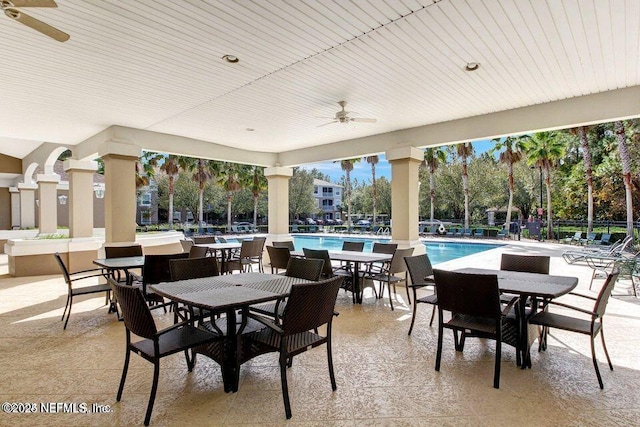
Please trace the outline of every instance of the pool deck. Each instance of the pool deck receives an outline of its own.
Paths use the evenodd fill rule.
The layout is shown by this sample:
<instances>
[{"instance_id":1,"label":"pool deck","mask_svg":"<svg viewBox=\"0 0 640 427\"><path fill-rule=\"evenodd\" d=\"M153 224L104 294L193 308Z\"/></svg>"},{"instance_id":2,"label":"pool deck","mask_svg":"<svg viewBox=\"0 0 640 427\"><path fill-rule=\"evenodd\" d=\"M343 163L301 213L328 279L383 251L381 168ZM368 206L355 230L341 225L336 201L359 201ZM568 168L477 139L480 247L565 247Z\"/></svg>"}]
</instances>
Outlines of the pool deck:
<instances>
[{"instance_id":1,"label":"pool deck","mask_svg":"<svg viewBox=\"0 0 640 427\"><path fill-rule=\"evenodd\" d=\"M293 418L285 421L276 355L263 355L242 366L239 392L224 394L218 365L203 356L189 375L182 355L162 359L159 386L151 426L194 424L221 426L493 426L497 425L544 426L602 426L637 425L640 415L640 398L635 391L640 384L640 300L631 296L628 280L617 284L605 316L606 339L615 370L608 370L599 339L595 344L605 387L600 391L591 362L589 337L553 330L547 352L532 351L532 369L522 371L515 366L515 355L511 347L503 347L501 387L497 390L492 387L494 342L468 338L464 353L454 352L451 334L445 334L441 372L434 372L437 326L429 327L430 307L419 306L413 336L406 336L412 313L403 288L394 297L396 310L390 311L387 298L376 300L367 288L363 305L352 305L350 294L340 291L335 309L341 314L334 321L333 351L338 390L331 392L324 347L299 355L288 372ZM106 308L102 296L79 297L65 332L60 321L67 289L60 275L15 278L7 276L7 255L0 255L0 381L2 402L53 402L109 405L111 412L83 414L73 413L0 414L0 425L103 425L120 426L141 425L152 380L152 366L133 354L122 401L115 400L124 357L124 327ZM498 268L501 252L551 255L551 274L579 276L578 292L595 295L603 280L596 280L593 291L587 290L592 271L584 264L567 265L560 255L570 246L529 241L488 240L505 246L437 265L441 268L479 267ZM153 314L158 326L169 326L174 314L155 310ZM576 297L564 296L572 304Z\"/></svg>"}]
</instances>

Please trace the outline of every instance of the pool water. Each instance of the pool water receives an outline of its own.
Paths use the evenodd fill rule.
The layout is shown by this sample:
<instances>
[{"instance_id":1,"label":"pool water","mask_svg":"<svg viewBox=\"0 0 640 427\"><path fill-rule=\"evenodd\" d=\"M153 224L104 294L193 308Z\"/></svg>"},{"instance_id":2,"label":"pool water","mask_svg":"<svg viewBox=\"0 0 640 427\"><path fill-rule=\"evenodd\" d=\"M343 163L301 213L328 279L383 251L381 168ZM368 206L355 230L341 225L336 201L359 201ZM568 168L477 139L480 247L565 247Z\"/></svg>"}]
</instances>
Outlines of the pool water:
<instances>
[{"instance_id":1,"label":"pool water","mask_svg":"<svg viewBox=\"0 0 640 427\"><path fill-rule=\"evenodd\" d=\"M424 242L430 260L432 264L437 264L503 246L499 244L458 242ZM389 243L390 239L361 238L353 237L346 238L342 237L308 236L294 235L294 243L296 251L305 248L335 250L341 250L343 241L365 241L364 252L370 252L374 242Z\"/></svg>"}]
</instances>

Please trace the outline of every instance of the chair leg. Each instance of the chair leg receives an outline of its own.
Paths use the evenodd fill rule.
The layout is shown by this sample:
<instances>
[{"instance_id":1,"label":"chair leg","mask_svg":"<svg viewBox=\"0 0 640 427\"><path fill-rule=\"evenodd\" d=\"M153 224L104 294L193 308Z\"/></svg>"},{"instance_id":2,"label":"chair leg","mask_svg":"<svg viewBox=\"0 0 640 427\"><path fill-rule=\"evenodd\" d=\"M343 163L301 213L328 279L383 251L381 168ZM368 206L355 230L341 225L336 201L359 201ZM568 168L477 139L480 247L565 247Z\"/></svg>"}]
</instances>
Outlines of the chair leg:
<instances>
[{"instance_id":1,"label":"chair leg","mask_svg":"<svg viewBox=\"0 0 640 427\"><path fill-rule=\"evenodd\" d=\"M439 310L439 319L438 336L437 349L435 369L437 371L441 370L440 369L441 359L443 340L443 315L441 310Z\"/></svg>"},{"instance_id":2,"label":"chair leg","mask_svg":"<svg viewBox=\"0 0 640 427\"><path fill-rule=\"evenodd\" d=\"M286 418L289 419L292 417L291 410L288 391L287 374L286 372L287 356L282 353L281 352L280 359L281 383L283 398L285 409Z\"/></svg>"},{"instance_id":3,"label":"chair leg","mask_svg":"<svg viewBox=\"0 0 640 427\"><path fill-rule=\"evenodd\" d=\"M387 287L389 295L390 305L392 311L394 311L393 303L392 299L391 286L390 282L387 282ZM395 293L395 283L394 285L394 295Z\"/></svg>"},{"instance_id":4,"label":"chair leg","mask_svg":"<svg viewBox=\"0 0 640 427\"><path fill-rule=\"evenodd\" d=\"M63 330L67 330L66 329L69 319L70 315L72 306L73 296L69 296L69 304L66 319L64 325Z\"/></svg>"},{"instance_id":5,"label":"chair leg","mask_svg":"<svg viewBox=\"0 0 640 427\"><path fill-rule=\"evenodd\" d=\"M607 348L605 342L602 326L600 331L603 348L610 368L613 372L613 366L609 356Z\"/></svg>"},{"instance_id":6,"label":"chair leg","mask_svg":"<svg viewBox=\"0 0 640 427\"><path fill-rule=\"evenodd\" d=\"M412 318L410 326L408 333L410 336L414 325L417 309L417 305L418 305L415 293L416 293L414 288L414 298L413 311Z\"/></svg>"},{"instance_id":7,"label":"chair leg","mask_svg":"<svg viewBox=\"0 0 640 427\"><path fill-rule=\"evenodd\" d=\"M436 305L434 304L433 306L432 313L430 321L429 326L432 327L432 324L435 316L436 310Z\"/></svg>"},{"instance_id":8,"label":"chair leg","mask_svg":"<svg viewBox=\"0 0 640 427\"><path fill-rule=\"evenodd\" d=\"M334 392L337 388L334 371L332 356L331 338L330 337L331 332L329 330L327 333L328 337L327 342L327 349L328 365L332 389Z\"/></svg>"},{"instance_id":9,"label":"chair leg","mask_svg":"<svg viewBox=\"0 0 640 427\"><path fill-rule=\"evenodd\" d=\"M116 400L120 402L122 395L128 370L128 367L130 359L130 351L127 347L124 365L120 383L118 391Z\"/></svg>"},{"instance_id":10,"label":"chair leg","mask_svg":"<svg viewBox=\"0 0 640 427\"><path fill-rule=\"evenodd\" d=\"M196 353L192 350L186 349L185 351L184 349L188 370L188 372L192 372L196 362ZM189 354L190 350L191 352L191 357Z\"/></svg>"},{"instance_id":11,"label":"chair leg","mask_svg":"<svg viewBox=\"0 0 640 427\"><path fill-rule=\"evenodd\" d=\"M591 350L593 363L597 377L599 384L599 385L602 390L604 388L603 383L600 372L599 371L598 363L596 358L595 349L594 338L592 335L591 340Z\"/></svg>"},{"instance_id":12,"label":"chair leg","mask_svg":"<svg viewBox=\"0 0 640 427\"><path fill-rule=\"evenodd\" d=\"M155 399L159 377L159 373L160 363L158 359L154 361L154 375L151 392L146 412L144 423L145 426L148 426L151 416Z\"/></svg>"},{"instance_id":13,"label":"chair leg","mask_svg":"<svg viewBox=\"0 0 640 427\"><path fill-rule=\"evenodd\" d=\"M498 334L498 337L496 339L496 348L495 363L494 378L494 382L493 386L497 389L499 388L500 377L501 357L501 340L502 342L501 334Z\"/></svg>"},{"instance_id":14,"label":"chair leg","mask_svg":"<svg viewBox=\"0 0 640 427\"><path fill-rule=\"evenodd\" d=\"M63 320L67 311L67 309L69 305L70 299L70 295L68 295L67 298L65 306L61 319L61 321Z\"/></svg>"}]
</instances>

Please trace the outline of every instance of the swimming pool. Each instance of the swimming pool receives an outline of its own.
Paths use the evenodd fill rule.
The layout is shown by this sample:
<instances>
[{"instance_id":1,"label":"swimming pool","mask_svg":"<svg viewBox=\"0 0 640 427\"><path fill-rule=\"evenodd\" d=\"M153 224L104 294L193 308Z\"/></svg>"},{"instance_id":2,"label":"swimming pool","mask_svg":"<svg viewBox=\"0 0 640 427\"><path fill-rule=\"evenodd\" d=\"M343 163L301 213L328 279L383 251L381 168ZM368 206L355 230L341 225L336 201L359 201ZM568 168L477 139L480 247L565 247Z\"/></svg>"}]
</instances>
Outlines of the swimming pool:
<instances>
[{"instance_id":1,"label":"swimming pool","mask_svg":"<svg viewBox=\"0 0 640 427\"><path fill-rule=\"evenodd\" d=\"M500 244L456 242L424 242L431 263L435 264L474 254L503 246ZM343 241L361 241L365 242L364 252L370 252L374 242L388 243L390 239L361 238L355 237L343 238L345 237L309 236L294 235L295 250L301 250L305 248L335 250L341 250Z\"/></svg>"}]
</instances>

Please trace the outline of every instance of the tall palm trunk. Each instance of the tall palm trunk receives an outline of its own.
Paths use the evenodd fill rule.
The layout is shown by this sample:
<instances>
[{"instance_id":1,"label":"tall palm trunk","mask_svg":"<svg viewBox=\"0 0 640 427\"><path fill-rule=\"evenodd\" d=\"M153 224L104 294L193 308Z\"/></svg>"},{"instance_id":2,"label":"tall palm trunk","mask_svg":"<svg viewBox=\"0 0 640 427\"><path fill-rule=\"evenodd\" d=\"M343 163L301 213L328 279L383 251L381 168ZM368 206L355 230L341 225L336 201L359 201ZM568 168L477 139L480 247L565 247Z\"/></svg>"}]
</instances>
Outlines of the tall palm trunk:
<instances>
[{"instance_id":1,"label":"tall palm trunk","mask_svg":"<svg viewBox=\"0 0 640 427\"><path fill-rule=\"evenodd\" d=\"M227 229L229 233L231 230L231 221L232 203L233 193L228 191L227 196Z\"/></svg>"},{"instance_id":2,"label":"tall palm trunk","mask_svg":"<svg viewBox=\"0 0 640 427\"><path fill-rule=\"evenodd\" d=\"M435 173L435 168L432 166L430 166L429 176L430 180L430 200L431 204L430 209L430 221L432 226L434 222L434 214L435 208L434 210L435 196L436 196L435 191L435 181L434 177Z\"/></svg>"},{"instance_id":3,"label":"tall palm trunk","mask_svg":"<svg viewBox=\"0 0 640 427\"><path fill-rule=\"evenodd\" d=\"M511 219L513 199L514 195L514 187L513 168L513 164L510 160L507 164L508 173L509 191L509 199L507 208L506 219L505 223L507 224L507 232L509 231Z\"/></svg>"},{"instance_id":4,"label":"tall palm trunk","mask_svg":"<svg viewBox=\"0 0 640 427\"><path fill-rule=\"evenodd\" d=\"M253 209L253 222L254 230L258 229L257 228L257 211L258 201L259 195L254 193L253 196L253 202L254 200Z\"/></svg>"},{"instance_id":5,"label":"tall palm trunk","mask_svg":"<svg viewBox=\"0 0 640 427\"><path fill-rule=\"evenodd\" d=\"M592 167L590 150L587 137L586 127L583 126L578 128L578 132L580 139L580 143L583 153L585 175L588 191L587 198L588 196L588 219L587 217L588 225L587 232L589 233L593 231L593 219L594 215L593 194L593 186Z\"/></svg>"},{"instance_id":6,"label":"tall palm trunk","mask_svg":"<svg viewBox=\"0 0 640 427\"><path fill-rule=\"evenodd\" d=\"M174 207L173 203L174 197L174 178L173 176L169 176L169 183L168 187L169 193L169 211L168 213L169 217L168 219L169 229L173 229L173 217Z\"/></svg>"},{"instance_id":7,"label":"tall palm trunk","mask_svg":"<svg viewBox=\"0 0 640 427\"><path fill-rule=\"evenodd\" d=\"M545 182L547 197L547 239L552 239L554 235L553 231L552 216L551 191L550 172L550 167L547 163L544 168L545 176Z\"/></svg>"},{"instance_id":8,"label":"tall palm trunk","mask_svg":"<svg viewBox=\"0 0 640 427\"><path fill-rule=\"evenodd\" d=\"M621 121L617 121L614 123L618 146L618 150L622 166L622 170L625 189L627 217L627 224L626 226L627 236L633 236L633 216L632 193L631 170L631 159L626 141L624 125Z\"/></svg>"},{"instance_id":9,"label":"tall palm trunk","mask_svg":"<svg viewBox=\"0 0 640 427\"><path fill-rule=\"evenodd\" d=\"M199 223L198 226L202 226L201 225L203 221L203 199L204 187L204 183L200 183L199 186L199 190L198 219Z\"/></svg>"},{"instance_id":10,"label":"tall palm trunk","mask_svg":"<svg viewBox=\"0 0 640 427\"><path fill-rule=\"evenodd\" d=\"M347 230L350 231L352 226L351 221L351 193L350 189L351 185L350 180L350 170L346 168L345 174L346 172L346 185L347 207Z\"/></svg>"},{"instance_id":11,"label":"tall palm trunk","mask_svg":"<svg viewBox=\"0 0 640 427\"><path fill-rule=\"evenodd\" d=\"M372 183L373 189L372 187L373 199L372 203L373 213L373 224L375 225L377 222L376 216L377 208L377 194L376 181L375 168L375 164L373 163L371 164L372 174Z\"/></svg>"},{"instance_id":12,"label":"tall palm trunk","mask_svg":"<svg viewBox=\"0 0 640 427\"><path fill-rule=\"evenodd\" d=\"M464 223L464 228L467 229L469 228L469 195L468 178L467 163L466 156L464 156L462 166L462 174L464 197L465 212Z\"/></svg>"}]
</instances>

